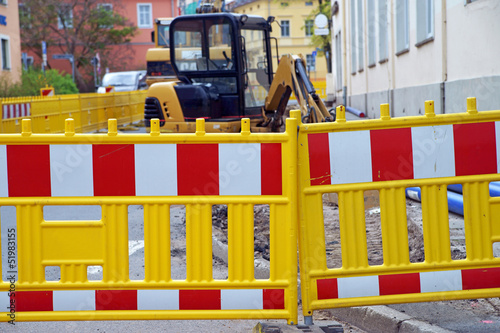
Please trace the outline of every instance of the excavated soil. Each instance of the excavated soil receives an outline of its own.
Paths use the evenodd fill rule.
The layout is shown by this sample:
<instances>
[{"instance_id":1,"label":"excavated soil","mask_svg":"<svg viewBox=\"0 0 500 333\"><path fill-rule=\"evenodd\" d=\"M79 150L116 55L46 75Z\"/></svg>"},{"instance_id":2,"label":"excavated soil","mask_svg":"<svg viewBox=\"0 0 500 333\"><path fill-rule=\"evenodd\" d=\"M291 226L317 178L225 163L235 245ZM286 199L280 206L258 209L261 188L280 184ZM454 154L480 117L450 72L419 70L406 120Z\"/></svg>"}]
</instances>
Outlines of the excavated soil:
<instances>
[{"instance_id":1,"label":"excavated soil","mask_svg":"<svg viewBox=\"0 0 500 333\"><path fill-rule=\"evenodd\" d=\"M254 243L255 259L261 259L270 260L269 246L270 234L269 222L270 214L268 205L254 205ZM227 230L228 226L227 213L227 205L213 205L212 210L213 234L217 239L227 245Z\"/></svg>"},{"instance_id":2,"label":"excavated soil","mask_svg":"<svg viewBox=\"0 0 500 333\"><path fill-rule=\"evenodd\" d=\"M323 208L325 227L325 237L327 260L327 267L332 268L342 267L341 256L339 214L337 205L324 199ZM423 262L425 258L423 241L421 208L419 203L408 200L407 205L408 237L410 262ZM366 211L365 217L368 257L369 265L383 265L382 237L381 233L380 208L374 208ZM269 205L255 205L254 210L254 242L255 258L263 258L269 261ZM451 255L453 260L465 259L465 243L463 233L463 217L450 213L450 223ZM227 205L214 205L212 209L213 232L215 237L227 245Z\"/></svg>"}]
</instances>

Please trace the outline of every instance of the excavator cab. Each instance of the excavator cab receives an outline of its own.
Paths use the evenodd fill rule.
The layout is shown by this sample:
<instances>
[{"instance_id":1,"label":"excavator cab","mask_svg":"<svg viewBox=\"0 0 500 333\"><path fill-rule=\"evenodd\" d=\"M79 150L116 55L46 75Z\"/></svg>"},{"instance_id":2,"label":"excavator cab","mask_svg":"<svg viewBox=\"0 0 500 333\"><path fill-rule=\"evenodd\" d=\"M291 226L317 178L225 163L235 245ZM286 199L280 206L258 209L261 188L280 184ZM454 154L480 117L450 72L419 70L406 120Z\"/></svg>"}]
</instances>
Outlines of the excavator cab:
<instances>
[{"instance_id":1,"label":"excavator cab","mask_svg":"<svg viewBox=\"0 0 500 333\"><path fill-rule=\"evenodd\" d=\"M201 117L214 121L245 117L261 117L261 108L264 104L266 95L272 80L272 65L269 39L270 24L261 17L223 13L214 14L183 16L175 19L170 26L171 54L172 65L180 81L186 84L178 84L175 88L186 120L192 120Z\"/></svg>"},{"instance_id":2,"label":"excavator cab","mask_svg":"<svg viewBox=\"0 0 500 333\"><path fill-rule=\"evenodd\" d=\"M172 122L195 122L196 118L205 118L208 129L212 128L224 131L233 131L232 125L228 127L228 123L234 122L239 126L239 120L244 117L252 119L256 122L262 121L262 110L273 77L270 38L271 24L262 17L221 13L181 16L173 20L170 25L170 59L179 82L174 83L159 83L152 85L146 101L145 112L146 123L153 118L160 118L161 124ZM175 92L174 96L164 96L166 89L162 89L163 93L154 94L159 85L171 84L170 90Z\"/></svg>"}]
</instances>

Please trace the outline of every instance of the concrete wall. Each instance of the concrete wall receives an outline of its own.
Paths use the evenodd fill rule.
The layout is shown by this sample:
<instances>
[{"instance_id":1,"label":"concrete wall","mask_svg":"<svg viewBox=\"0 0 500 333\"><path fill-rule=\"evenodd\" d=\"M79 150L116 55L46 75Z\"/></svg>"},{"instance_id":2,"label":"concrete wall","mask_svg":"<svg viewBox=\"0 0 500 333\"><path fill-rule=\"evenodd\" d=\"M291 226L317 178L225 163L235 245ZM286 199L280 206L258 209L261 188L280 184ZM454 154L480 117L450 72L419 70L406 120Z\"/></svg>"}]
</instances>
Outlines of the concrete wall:
<instances>
[{"instance_id":1,"label":"concrete wall","mask_svg":"<svg viewBox=\"0 0 500 333\"><path fill-rule=\"evenodd\" d=\"M476 97L477 105L477 110L500 110L500 75L469 79L450 81L446 82L445 87L446 94L445 107L446 113L457 113L466 111L466 97Z\"/></svg>"},{"instance_id":2,"label":"concrete wall","mask_svg":"<svg viewBox=\"0 0 500 333\"><path fill-rule=\"evenodd\" d=\"M390 103L392 107L391 116L395 117L400 116L415 116L425 114L424 104L426 100L434 100L435 114L448 113L461 113L466 112L466 101L468 97L476 97L477 103L477 107L479 111L495 110L500 110L500 76L490 76L490 77L467 79L418 86L414 86L347 96L348 105L360 110L365 111L369 118L380 118L380 104ZM339 104L341 103L341 96L337 95Z\"/></svg>"}]
</instances>

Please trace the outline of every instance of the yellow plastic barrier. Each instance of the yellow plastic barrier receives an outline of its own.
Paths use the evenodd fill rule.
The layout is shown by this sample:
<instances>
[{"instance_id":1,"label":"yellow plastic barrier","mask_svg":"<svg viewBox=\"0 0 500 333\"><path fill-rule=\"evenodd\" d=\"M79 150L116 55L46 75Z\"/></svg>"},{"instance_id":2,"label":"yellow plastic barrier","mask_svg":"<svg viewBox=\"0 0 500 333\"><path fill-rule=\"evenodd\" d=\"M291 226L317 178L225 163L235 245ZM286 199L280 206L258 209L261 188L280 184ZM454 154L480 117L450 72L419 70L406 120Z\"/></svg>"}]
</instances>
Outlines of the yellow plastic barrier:
<instances>
[{"instance_id":1,"label":"yellow plastic barrier","mask_svg":"<svg viewBox=\"0 0 500 333\"><path fill-rule=\"evenodd\" d=\"M144 103L147 92L143 91L121 92L106 94L100 94L94 93L69 95L22 97L1 99L1 112L0 133L19 133L21 129L21 119L32 119L32 128L34 133L64 133L64 120L70 117L75 120L75 132L82 133L94 131L106 128L108 119L114 118L118 120L119 125L140 121L144 116Z\"/></svg>"},{"instance_id":2,"label":"yellow plastic barrier","mask_svg":"<svg viewBox=\"0 0 500 333\"><path fill-rule=\"evenodd\" d=\"M390 119L388 105L381 105L381 119L350 122L345 122L345 108L337 108L337 122L329 124L301 124L299 132L299 196L300 208L299 247L303 313L307 317L319 309L368 305L493 297L500 297L500 258L494 257L493 243L500 242L500 197L489 197L489 182L500 180L500 111L477 112L475 99L471 98L467 100L467 113L435 115L432 101L426 102L425 116ZM447 187L451 184L463 184L466 259L453 260L451 255ZM421 187L424 258L424 262L410 261L405 189L409 187ZM338 193L341 263L337 268L328 268L322 195L326 193ZM383 263L369 264L364 197L364 191L378 190L380 199L380 217Z\"/></svg>"},{"instance_id":3,"label":"yellow plastic barrier","mask_svg":"<svg viewBox=\"0 0 500 333\"><path fill-rule=\"evenodd\" d=\"M159 120L153 120L150 134L117 134L117 120L109 120L108 134L75 134L76 122L72 119L66 120L65 134L31 134L31 120L25 118L22 122L22 134L0 134L0 208L14 208L12 228L5 229L7 215L2 215L2 243L7 250L0 292L1 321L11 321L173 319L229 319L280 318L297 324L297 223L296 168L297 120L288 118L286 133L250 134L250 119L242 119L242 133L226 134L205 133L204 119L197 119L195 134L159 134ZM257 280L254 275L254 206L258 204L268 204L270 208L270 278ZM228 278L214 280L212 270L212 205L228 205ZM171 279L170 205L186 205L186 280ZM129 274L128 219L127 210L129 205L142 205L144 210L144 280L134 280ZM56 221L45 218L45 209L56 206L71 206L98 205L102 212L100 220L91 221ZM102 266L102 281L88 281L88 266ZM46 281L47 266L60 268L60 281Z\"/></svg>"},{"instance_id":4,"label":"yellow plastic barrier","mask_svg":"<svg viewBox=\"0 0 500 333\"><path fill-rule=\"evenodd\" d=\"M326 87L326 81L313 81L312 83L314 87L319 98L324 100L327 98ZM296 100L295 94L292 94L290 98L290 100Z\"/></svg>"}]
</instances>

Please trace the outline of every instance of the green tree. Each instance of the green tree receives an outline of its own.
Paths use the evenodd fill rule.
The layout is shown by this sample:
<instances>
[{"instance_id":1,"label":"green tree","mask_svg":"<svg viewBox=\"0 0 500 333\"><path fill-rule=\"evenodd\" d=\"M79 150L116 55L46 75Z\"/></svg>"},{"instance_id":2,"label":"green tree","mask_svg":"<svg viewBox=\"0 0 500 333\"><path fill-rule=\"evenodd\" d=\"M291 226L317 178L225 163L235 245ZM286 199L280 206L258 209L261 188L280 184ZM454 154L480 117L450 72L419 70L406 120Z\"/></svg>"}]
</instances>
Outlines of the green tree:
<instances>
[{"instance_id":1,"label":"green tree","mask_svg":"<svg viewBox=\"0 0 500 333\"><path fill-rule=\"evenodd\" d=\"M28 70L23 70L20 82L13 83L3 78L5 77L0 78L0 97L9 97L32 96L40 96L40 89L49 86L54 87L56 95L67 94L78 94L78 89L69 74L63 75L54 69L49 69L44 74L40 68L37 69L31 68Z\"/></svg>"},{"instance_id":2,"label":"green tree","mask_svg":"<svg viewBox=\"0 0 500 333\"><path fill-rule=\"evenodd\" d=\"M325 56L326 63L327 67L327 72L330 73L332 72L331 54L331 36L330 23L329 24L329 31L328 35L317 35L313 34L311 38L311 45L316 47L320 49L317 55L320 56ZM307 18L307 20L313 20L319 14L324 14L328 18L330 22L331 14L331 1L319 0L319 5L311 12Z\"/></svg>"},{"instance_id":3,"label":"green tree","mask_svg":"<svg viewBox=\"0 0 500 333\"><path fill-rule=\"evenodd\" d=\"M114 49L116 57L113 61L119 62L123 57L131 58L131 49L125 46L136 33L137 29L132 23L118 13L122 3L115 0L107 0L104 6L100 0L71 0L63 2L56 0L20 0L20 7L21 42L23 50L28 50L42 58L41 42L45 41L48 47L55 47L62 53L73 54L75 61L75 80L81 91L88 91L93 90L93 68L90 61L98 51L101 55L112 54ZM47 59L49 68L52 59ZM115 47L121 44L121 48Z\"/></svg>"}]
</instances>

